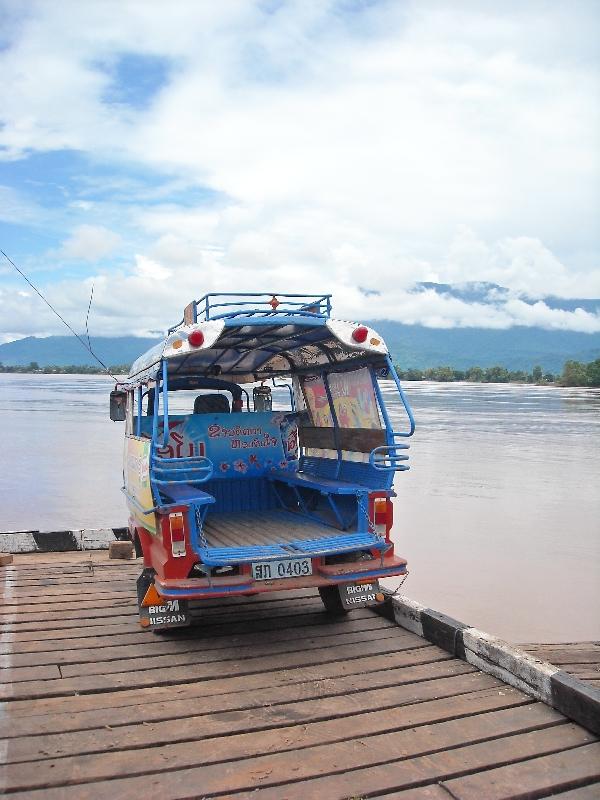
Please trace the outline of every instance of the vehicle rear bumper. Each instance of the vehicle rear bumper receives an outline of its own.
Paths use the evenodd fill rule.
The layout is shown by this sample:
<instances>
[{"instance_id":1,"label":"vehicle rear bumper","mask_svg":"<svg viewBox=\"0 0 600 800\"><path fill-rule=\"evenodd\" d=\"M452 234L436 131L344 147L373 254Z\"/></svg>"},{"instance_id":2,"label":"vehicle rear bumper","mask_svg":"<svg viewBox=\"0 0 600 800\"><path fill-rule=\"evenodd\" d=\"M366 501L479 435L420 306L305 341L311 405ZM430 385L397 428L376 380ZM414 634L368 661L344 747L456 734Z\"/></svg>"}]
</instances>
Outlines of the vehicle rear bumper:
<instances>
[{"instance_id":1,"label":"vehicle rear bumper","mask_svg":"<svg viewBox=\"0 0 600 800\"><path fill-rule=\"evenodd\" d=\"M379 560L330 565L313 564L313 574L309 576L256 581L250 574L205 578L167 579L155 578L155 585L161 596L170 599L198 599L242 595L254 595L268 592L320 587L403 575L407 573L406 560L393 556Z\"/></svg>"}]
</instances>

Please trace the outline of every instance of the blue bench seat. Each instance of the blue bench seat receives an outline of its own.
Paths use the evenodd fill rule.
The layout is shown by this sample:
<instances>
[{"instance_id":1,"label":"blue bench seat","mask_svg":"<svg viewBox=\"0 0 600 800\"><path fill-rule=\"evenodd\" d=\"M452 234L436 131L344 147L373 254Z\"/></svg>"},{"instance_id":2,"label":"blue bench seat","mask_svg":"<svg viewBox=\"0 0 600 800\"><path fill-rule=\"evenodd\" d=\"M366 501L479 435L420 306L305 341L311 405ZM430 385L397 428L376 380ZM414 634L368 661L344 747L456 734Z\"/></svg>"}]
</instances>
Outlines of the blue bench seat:
<instances>
[{"instance_id":1,"label":"blue bench seat","mask_svg":"<svg viewBox=\"0 0 600 800\"><path fill-rule=\"evenodd\" d=\"M283 482L288 485L302 487L319 491L324 494L353 495L360 493L365 493L369 491L368 487L354 483L349 482L327 477L323 477L309 472L290 472L281 470L272 472L269 476L269 479Z\"/></svg>"},{"instance_id":2,"label":"blue bench seat","mask_svg":"<svg viewBox=\"0 0 600 800\"><path fill-rule=\"evenodd\" d=\"M161 494L169 498L172 502L186 504L193 502L197 505L204 505L216 502L215 498L211 495L187 483L161 485L161 481L154 482Z\"/></svg>"}]
</instances>

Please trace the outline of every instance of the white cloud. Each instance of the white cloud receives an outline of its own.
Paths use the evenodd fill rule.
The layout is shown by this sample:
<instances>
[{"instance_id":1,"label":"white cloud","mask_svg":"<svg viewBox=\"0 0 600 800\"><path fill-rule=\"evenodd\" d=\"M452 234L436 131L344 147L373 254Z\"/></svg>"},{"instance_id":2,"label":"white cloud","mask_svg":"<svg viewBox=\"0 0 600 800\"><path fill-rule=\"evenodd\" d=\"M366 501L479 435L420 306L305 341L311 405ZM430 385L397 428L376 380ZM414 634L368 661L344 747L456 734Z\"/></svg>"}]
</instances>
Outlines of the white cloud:
<instances>
[{"instance_id":1,"label":"white cloud","mask_svg":"<svg viewBox=\"0 0 600 800\"><path fill-rule=\"evenodd\" d=\"M600 314L578 309L571 311L552 308L542 301L531 303L513 293L491 294L485 301L471 302L430 290L417 291L408 284L394 283L382 284L371 275L372 253L346 250L340 254L340 268L334 266L329 275L309 262L288 263L282 270L281 243L258 236L237 240L237 248L225 252L173 237L158 240L151 257L137 253L131 270L98 274L84 282L64 280L47 288L45 294L76 329L82 328L90 292L90 284L94 282L94 299L89 328L94 334L116 335L134 332L148 334L165 329L180 319L185 304L207 292L240 291L268 291L333 293L334 317L351 320L386 319L438 328L473 327L504 329L517 325L596 334L600 332ZM25 319L28 334L63 333L61 325L35 295L15 290L0 291L0 309L1 329L7 333L21 330ZM421 270L419 277L426 277L432 266L422 263L410 267ZM356 286L380 290L380 294L366 297ZM492 253L500 247L490 246ZM274 242L274 252L268 248Z\"/></svg>"},{"instance_id":2,"label":"white cloud","mask_svg":"<svg viewBox=\"0 0 600 800\"><path fill-rule=\"evenodd\" d=\"M84 224L77 227L63 244L58 254L64 258L94 262L99 261L114 251L121 241L121 236L102 226Z\"/></svg>"},{"instance_id":3,"label":"white cloud","mask_svg":"<svg viewBox=\"0 0 600 800\"><path fill-rule=\"evenodd\" d=\"M449 282L483 281L492 282L534 297L541 297L552 294L567 298L600 297L600 268L586 271L570 270L537 238L521 236L504 238L488 244L478 237L473 230L465 226L460 226L449 248L448 254L440 270L443 280Z\"/></svg>"},{"instance_id":4,"label":"white cloud","mask_svg":"<svg viewBox=\"0 0 600 800\"><path fill-rule=\"evenodd\" d=\"M162 172L168 186L207 186L219 192L218 201L182 206L153 190L152 203L92 207L99 225L79 227L62 248L65 256L105 258L116 219L123 222L122 241L134 239L128 270L109 266L95 292L97 328L109 332L128 327L132 307L145 309L134 324L145 330L171 324L188 300L207 291L271 289L333 291L339 313L361 317L366 303L357 286L382 290L377 316L441 326L534 324L598 331L595 315L526 304L517 296L600 297L598 230L600 171L596 142L600 136L597 105L596 11L593 4L504 3L500 4L381 3L352 13L335 2L289 2L268 14L260 3L225 0L216 5L180 0L165 13L161 4L68 1L60 3L35 2L14 32L14 44L0 53L3 86L0 90L5 125L0 134L6 158L17 158L28 151L76 148L98 161ZM131 51L168 58L172 67L169 80L144 111L104 101L111 76L105 65ZM410 294L410 286L418 280L494 282L511 288L512 301L479 306L429 293ZM79 314L81 287L64 281L60 290ZM128 194L126 174L113 180L114 193Z\"/></svg>"},{"instance_id":5,"label":"white cloud","mask_svg":"<svg viewBox=\"0 0 600 800\"><path fill-rule=\"evenodd\" d=\"M135 273L142 278L160 281L166 280L171 274L171 272L160 264L142 255L138 254L135 257L136 264Z\"/></svg>"}]
</instances>

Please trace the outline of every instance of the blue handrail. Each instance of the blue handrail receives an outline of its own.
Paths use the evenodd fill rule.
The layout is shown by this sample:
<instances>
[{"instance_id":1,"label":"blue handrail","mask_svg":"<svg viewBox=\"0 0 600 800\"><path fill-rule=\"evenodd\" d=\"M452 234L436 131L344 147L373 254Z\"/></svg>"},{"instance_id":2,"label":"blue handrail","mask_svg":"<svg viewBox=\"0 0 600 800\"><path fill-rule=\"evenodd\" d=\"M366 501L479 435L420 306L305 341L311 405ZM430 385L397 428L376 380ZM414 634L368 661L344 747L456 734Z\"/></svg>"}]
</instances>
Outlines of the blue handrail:
<instances>
[{"instance_id":1,"label":"blue handrail","mask_svg":"<svg viewBox=\"0 0 600 800\"><path fill-rule=\"evenodd\" d=\"M221 319L233 318L239 316L266 316L287 315L317 318L328 318L331 313L331 294L313 295L269 292L270 293L210 293L192 302L194 322ZM167 332L171 333L185 321L182 319ZM274 308L271 304L274 298L279 302Z\"/></svg>"},{"instance_id":2,"label":"blue handrail","mask_svg":"<svg viewBox=\"0 0 600 800\"><path fill-rule=\"evenodd\" d=\"M375 469L382 471L405 471L411 468L407 464L403 463L409 460L408 455L404 455L402 451L410 449L408 444L392 444L390 445L384 445L374 448L369 455L369 463Z\"/></svg>"},{"instance_id":3,"label":"blue handrail","mask_svg":"<svg viewBox=\"0 0 600 800\"><path fill-rule=\"evenodd\" d=\"M416 426L412 410L402 388L399 377L389 355L386 355L386 360L389 371L395 383L402 401L405 410L408 417L410 426L408 432L395 432L394 435L404 437L409 437L414 434Z\"/></svg>"},{"instance_id":4,"label":"blue handrail","mask_svg":"<svg viewBox=\"0 0 600 800\"><path fill-rule=\"evenodd\" d=\"M154 484L161 485L189 483L202 483L207 481L212 477L214 470L213 462L209 458L202 456L187 458L167 458L153 457L151 465L151 479ZM193 473L192 477L188 476Z\"/></svg>"},{"instance_id":5,"label":"blue handrail","mask_svg":"<svg viewBox=\"0 0 600 800\"><path fill-rule=\"evenodd\" d=\"M394 431L392 423L387 410L377 378L372 371L372 382L383 417L386 429L390 437L388 444L393 445L393 437L409 437L414 434L416 426L412 410L402 388L399 378L389 355L386 355L386 364L389 372L395 383L404 408L409 421L409 427L408 431Z\"/></svg>"}]
</instances>

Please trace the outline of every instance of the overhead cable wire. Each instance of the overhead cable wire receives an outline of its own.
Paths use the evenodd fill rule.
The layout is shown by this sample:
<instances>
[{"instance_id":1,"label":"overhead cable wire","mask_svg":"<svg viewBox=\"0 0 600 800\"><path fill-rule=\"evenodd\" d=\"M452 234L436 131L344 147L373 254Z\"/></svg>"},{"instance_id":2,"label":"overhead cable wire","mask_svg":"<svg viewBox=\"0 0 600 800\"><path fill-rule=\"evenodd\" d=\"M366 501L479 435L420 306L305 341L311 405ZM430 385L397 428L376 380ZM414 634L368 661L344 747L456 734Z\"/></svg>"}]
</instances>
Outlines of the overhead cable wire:
<instances>
[{"instance_id":1,"label":"overhead cable wire","mask_svg":"<svg viewBox=\"0 0 600 800\"><path fill-rule=\"evenodd\" d=\"M93 351L90 345L85 342L80 335L76 333L74 329L44 296L21 269L15 263L1 248L0 252L5 258L35 292L68 329L78 340L82 345L102 367L106 372L111 377L118 383L118 379L111 373L109 369L97 355ZM88 320L93 294L93 286L92 289L92 294L90 298L86 320L86 332L87 330ZM89 332L88 334L88 343L89 341Z\"/></svg>"}]
</instances>

